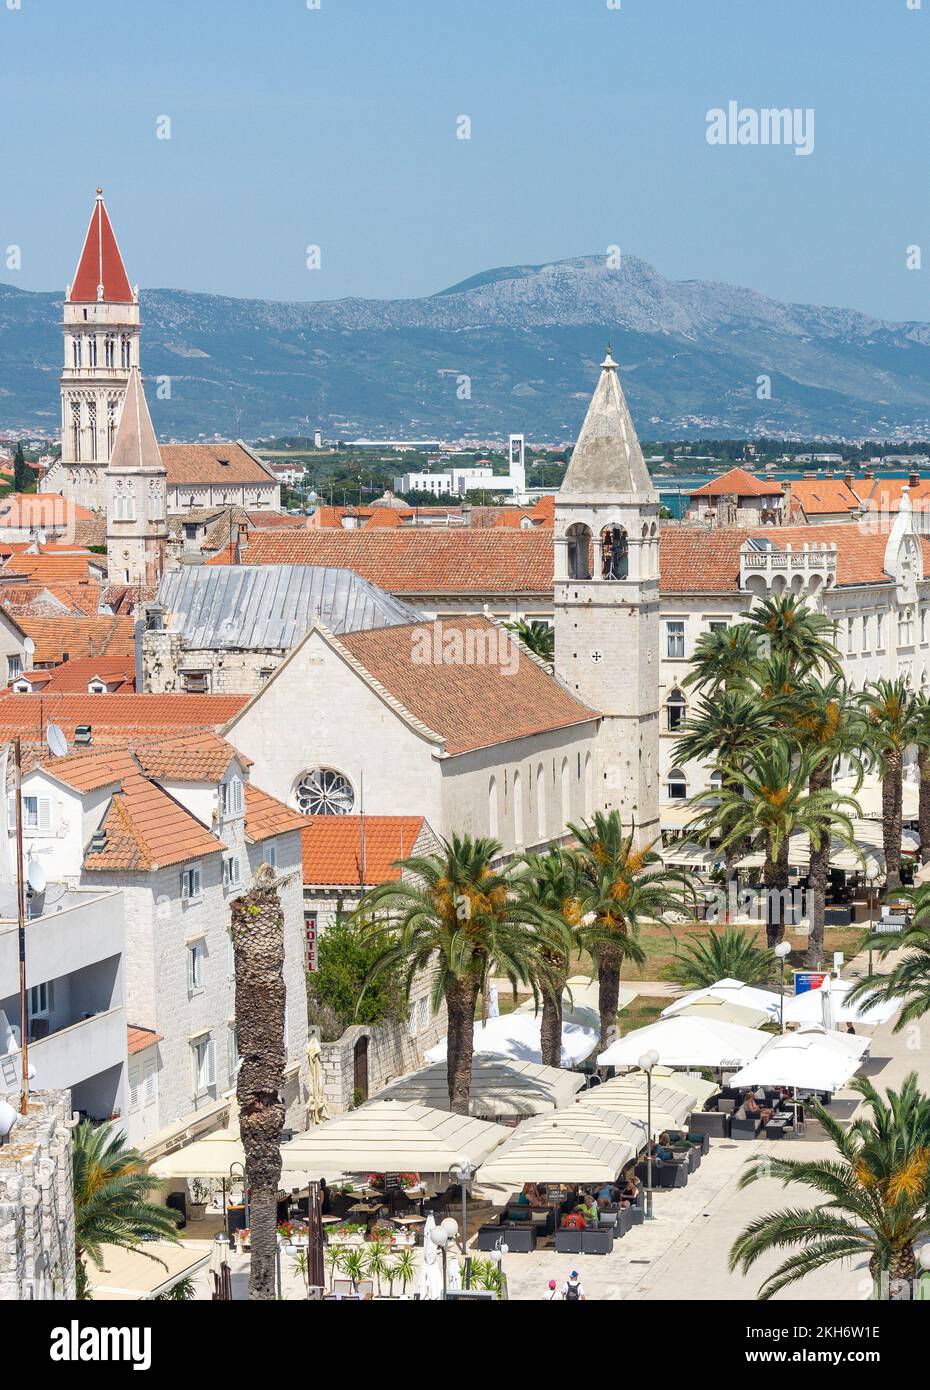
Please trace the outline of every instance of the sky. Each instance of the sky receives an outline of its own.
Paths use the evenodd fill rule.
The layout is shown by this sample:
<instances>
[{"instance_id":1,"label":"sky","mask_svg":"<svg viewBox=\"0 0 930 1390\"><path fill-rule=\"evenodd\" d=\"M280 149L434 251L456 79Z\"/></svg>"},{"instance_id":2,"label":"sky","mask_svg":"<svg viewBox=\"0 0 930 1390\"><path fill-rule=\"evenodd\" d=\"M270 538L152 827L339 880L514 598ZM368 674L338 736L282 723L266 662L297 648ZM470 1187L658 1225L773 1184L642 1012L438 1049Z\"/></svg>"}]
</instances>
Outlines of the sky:
<instances>
[{"instance_id":1,"label":"sky","mask_svg":"<svg viewBox=\"0 0 930 1390\"><path fill-rule=\"evenodd\" d=\"M674 279L713 279L744 285L788 301L846 306L894 319L930 320L930 0L473 0L308 0L235 0L0 0L0 278L25 289L61 290L73 273L98 183L102 185L132 283L269 299L395 298L430 294L491 267L541 263L621 247ZM785 145L709 145L707 112L734 102L741 108L814 110L814 149L806 156ZM907 269L908 247L920 246L925 269ZM21 247L21 269L3 268L10 245ZM319 268L308 268L307 247L319 247ZM463 115L471 122L470 139L458 139Z\"/></svg>"}]
</instances>

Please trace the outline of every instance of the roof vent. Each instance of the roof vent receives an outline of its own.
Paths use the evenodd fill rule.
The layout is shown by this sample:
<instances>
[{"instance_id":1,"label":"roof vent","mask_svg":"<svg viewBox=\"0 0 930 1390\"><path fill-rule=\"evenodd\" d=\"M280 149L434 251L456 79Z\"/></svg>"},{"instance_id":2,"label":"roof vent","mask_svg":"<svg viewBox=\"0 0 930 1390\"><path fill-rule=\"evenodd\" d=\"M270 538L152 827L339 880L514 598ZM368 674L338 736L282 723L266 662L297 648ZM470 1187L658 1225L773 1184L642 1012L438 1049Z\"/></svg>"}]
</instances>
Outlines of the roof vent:
<instances>
[{"instance_id":1,"label":"roof vent","mask_svg":"<svg viewBox=\"0 0 930 1390\"><path fill-rule=\"evenodd\" d=\"M75 729L73 741L75 745L80 745L89 746L92 742L92 726L88 725L77 725Z\"/></svg>"},{"instance_id":2,"label":"roof vent","mask_svg":"<svg viewBox=\"0 0 930 1390\"><path fill-rule=\"evenodd\" d=\"M104 826L100 826L92 835L87 853L102 853L107 847L107 832Z\"/></svg>"}]
</instances>

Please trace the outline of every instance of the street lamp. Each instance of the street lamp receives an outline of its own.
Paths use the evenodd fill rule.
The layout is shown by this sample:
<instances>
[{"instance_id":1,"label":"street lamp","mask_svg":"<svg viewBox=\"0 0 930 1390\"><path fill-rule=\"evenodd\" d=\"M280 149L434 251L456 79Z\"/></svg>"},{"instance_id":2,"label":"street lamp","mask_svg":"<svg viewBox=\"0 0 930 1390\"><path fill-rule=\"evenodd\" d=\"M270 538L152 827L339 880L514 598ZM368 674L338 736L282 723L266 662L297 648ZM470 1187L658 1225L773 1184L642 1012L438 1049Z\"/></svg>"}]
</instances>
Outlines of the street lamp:
<instances>
[{"instance_id":1,"label":"street lamp","mask_svg":"<svg viewBox=\"0 0 930 1390\"><path fill-rule=\"evenodd\" d=\"M774 949L774 955L780 960L781 968L780 999L780 1031L783 1035L785 1031L784 1012L785 972L785 962L791 951L790 943L782 940Z\"/></svg>"},{"instance_id":2,"label":"street lamp","mask_svg":"<svg viewBox=\"0 0 930 1390\"><path fill-rule=\"evenodd\" d=\"M443 1274L442 1287L442 1299L446 1300L447 1290L447 1269L448 1247L449 1241L456 1235L458 1228L457 1223L451 1218L446 1218L442 1223L434 1227L430 1233L432 1242L438 1247L441 1253Z\"/></svg>"},{"instance_id":3,"label":"street lamp","mask_svg":"<svg viewBox=\"0 0 930 1390\"><path fill-rule=\"evenodd\" d=\"M639 1063L640 1069L646 1074L647 1082L647 1187L645 1220L654 1220L653 1207L653 1189L652 1142L651 1103L652 1071L659 1061L659 1055L654 1049L640 1056Z\"/></svg>"},{"instance_id":4,"label":"street lamp","mask_svg":"<svg viewBox=\"0 0 930 1390\"><path fill-rule=\"evenodd\" d=\"M871 943L875 928L875 892L881 871L876 859L869 859L865 872L868 888L869 912L870 925L869 932L868 973L871 978L873 971L873 949Z\"/></svg>"},{"instance_id":5,"label":"street lamp","mask_svg":"<svg viewBox=\"0 0 930 1390\"><path fill-rule=\"evenodd\" d=\"M462 1217L462 1255L467 1258L467 1234L468 1230L467 1219L467 1185L473 1177L476 1170L475 1166L468 1157L463 1155L458 1158L450 1167L449 1172L453 1181L459 1183L461 1187Z\"/></svg>"}]
</instances>

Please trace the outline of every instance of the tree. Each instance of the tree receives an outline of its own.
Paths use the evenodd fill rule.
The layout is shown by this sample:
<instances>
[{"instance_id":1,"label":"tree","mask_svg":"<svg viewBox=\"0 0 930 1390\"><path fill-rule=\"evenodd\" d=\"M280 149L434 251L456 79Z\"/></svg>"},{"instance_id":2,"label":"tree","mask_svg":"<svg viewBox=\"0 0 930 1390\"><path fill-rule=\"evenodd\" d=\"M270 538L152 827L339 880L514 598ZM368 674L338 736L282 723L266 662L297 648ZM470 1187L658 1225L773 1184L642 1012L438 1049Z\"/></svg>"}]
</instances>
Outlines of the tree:
<instances>
[{"instance_id":1,"label":"tree","mask_svg":"<svg viewBox=\"0 0 930 1390\"><path fill-rule=\"evenodd\" d=\"M583 921L580 938L596 963L599 983L600 1046L605 1049L615 1032L619 997L621 964L626 960L642 965L646 957L637 937L644 921L661 922L665 913L682 908L688 877L668 871L652 845L641 848L636 846L635 827L625 833L618 810L595 813L590 823L568 826L578 841L579 886L578 895Z\"/></svg>"},{"instance_id":2,"label":"tree","mask_svg":"<svg viewBox=\"0 0 930 1390\"><path fill-rule=\"evenodd\" d=\"M920 862L924 864L930 861L930 697L923 689L914 699L914 722L913 735L917 748L917 761L919 782L918 795L918 822L920 842Z\"/></svg>"},{"instance_id":3,"label":"tree","mask_svg":"<svg viewBox=\"0 0 930 1390\"><path fill-rule=\"evenodd\" d=\"M737 770L719 766L724 778L721 786L701 793L694 799L707 807L692 824L692 834L702 842L717 837L724 852L734 843L746 843L764 853L763 885L767 903L767 947L774 948L784 937L783 907L789 884L789 841L794 832L806 832L815 846L835 835L849 845L855 844L849 815L859 812L855 801L825 788L810 792L809 782L827 753L810 754L791 739L781 734L753 751ZM732 785L737 775L741 780L738 787Z\"/></svg>"},{"instance_id":4,"label":"tree","mask_svg":"<svg viewBox=\"0 0 930 1390\"><path fill-rule=\"evenodd\" d=\"M692 933L687 943L682 945L678 956L666 967L666 977L692 989L704 988L724 979L736 979L748 985L757 985L769 979L774 964L771 951L756 946L752 935L744 929L727 927L721 932L711 932L706 938Z\"/></svg>"},{"instance_id":5,"label":"tree","mask_svg":"<svg viewBox=\"0 0 930 1390\"><path fill-rule=\"evenodd\" d=\"M581 908L579 900L579 870L577 860L569 853L556 849L545 855L527 855L524 870L519 879L521 890L544 915L545 924L541 931L541 950L551 968L551 978L539 984L542 1000L541 1039L542 1063L557 1068L562 1065L562 1001L570 966L571 947L576 942L581 920Z\"/></svg>"},{"instance_id":6,"label":"tree","mask_svg":"<svg viewBox=\"0 0 930 1390\"><path fill-rule=\"evenodd\" d=\"M833 624L829 618L809 607L803 595L782 594L770 596L742 616L761 644L770 654L784 656L796 678L822 670L837 675L841 674L842 663L833 641Z\"/></svg>"},{"instance_id":7,"label":"tree","mask_svg":"<svg viewBox=\"0 0 930 1390\"><path fill-rule=\"evenodd\" d=\"M776 1249L793 1251L764 1281L757 1296L764 1301L819 1267L868 1254L875 1299L910 1298L916 1272L915 1243L930 1232L930 1099L919 1091L915 1072L907 1076L899 1093L889 1090L885 1101L866 1078L854 1081L851 1086L863 1096L872 1116L856 1118L847 1130L820 1105L812 1108L836 1150L835 1159L793 1160L764 1155L751 1159L739 1183L742 1189L763 1177L780 1178L784 1184L801 1183L818 1194L818 1205L812 1208L792 1208L765 1214L749 1224L733 1244L729 1265L746 1273L761 1256Z\"/></svg>"},{"instance_id":8,"label":"tree","mask_svg":"<svg viewBox=\"0 0 930 1390\"><path fill-rule=\"evenodd\" d=\"M695 645L690 671L683 682L687 686L695 686L707 694L715 695L722 690L750 690L752 686L752 674L759 656L759 635L747 623L741 623L722 628L717 628L700 635Z\"/></svg>"},{"instance_id":9,"label":"tree","mask_svg":"<svg viewBox=\"0 0 930 1390\"><path fill-rule=\"evenodd\" d=\"M910 925L899 932L870 934L864 944L864 949L877 952L881 961L891 952L900 953L890 971L882 974L869 974L855 983L847 996L848 1001L866 1006L878 1002L904 1001L894 1027L895 1033L930 1012L930 885L926 884L910 890L900 890L896 896L910 901L913 908Z\"/></svg>"},{"instance_id":10,"label":"tree","mask_svg":"<svg viewBox=\"0 0 930 1390\"><path fill-rule=\"evenodd\" d=\"M323 1041L335 1041L353 1023L374 1025L385 1022L404 1022L409 1014L401 970L385 971L369 981L369 974L377 955L376 944L365 937L356 920L339 911L333 923L319 936L317 970L307 973L308 1015L311 1023L320 1028Z\"/></svg>"},{"instance_id":11,"label":"tree","mask_svg":"<svg viewBox=\"0 0 930 1390\"><path fill-rule=\"evenodd\" d=\"M555 637L554 628L548 623L538 620L528 621L523 619L504 624L533 655L548 665L552 665L555 657Z\"/></svg>"},{"instance_id":12,"label":"tree","mask_svg":"<svg viewBox=\"0 0 930 1390\"><path fill-rule=\"evenodd\" d=\"M21 493L27 491L31 482L30 472L25 460L22 442L18 441L14 456L14 492Z\"/></svg>"},{"instance_id":13,"label":"tree","mask_svg":"<svg viewBox=\"0 0 930 1390\"><path fill-rule=\"evenodd\" d=\"M106 1125L96 1126L85 1120L74 1129L72 1139L72 1163L75 1217L75 1234L77 1297L83 1299L90 1297L87 1287L87 1259L99 1269L103 1264L103 1245L114 1245L124 1249L133 1249L157 1261L143 1243L148 1237L177 1242L177 1212L150 1200L150 1195L158 1186L141 1154L128 1146L125 1135Z\"/></svg>"},{"instance_id":14,"label":"tree","mask_svg":"<svg viewBox=\"0 0 930 1390\"><path fill-rule=\"evenodd\" d=\"M881 679L869 684L860 695L859 704L866 722L868 749L873 763L882 770L882 825L887 889L897 889L900 884L904 752L918 734L919 717L915 712L913 697L904 680L899 678L895 680Z\"/></svg>"},{"instance_id":15,"label":"tree","mask_svg":"<svg viewBox=\"0 0 930 1390\"><path fill-rule=\"evenodd\" d=\"M450 1106L454 1113L468 1114L473 1056L473 1032L478 996L486 999L493 976L507 977L514 989L522 982L535 992L550 973L536 929L545 925L544 913L516 890L512 871L494 866L502 846L493 839L454 836L440 842L440 853L397 861L405 877L373 888L360 903L356 914L363 934L379 947L368 978L374 980L382 970L402 967L408 996L417 973L433 970L433 1007L438 1008L444 999L448 1015L447 1072Z\"/></svg>"},{"instance_id":16,"label":"tree","mask_svg":"<svg viewBox=\"0 0 930 1390\"><path fill-rule=\"evenodd\" d=\"M240 1133L245 1153L246 1180L251 1191L250 1206L251 1253L249 1299L271 1301L276 1295L277 1199L282 1165L280 1148L285 1112L283 1102L285 1054L284 918L273 870L265 864L257 871L252 889L232 902L231 925L235 965L235 1011L240 1064L237 1079Z\"/></svg>"}]
</instances>

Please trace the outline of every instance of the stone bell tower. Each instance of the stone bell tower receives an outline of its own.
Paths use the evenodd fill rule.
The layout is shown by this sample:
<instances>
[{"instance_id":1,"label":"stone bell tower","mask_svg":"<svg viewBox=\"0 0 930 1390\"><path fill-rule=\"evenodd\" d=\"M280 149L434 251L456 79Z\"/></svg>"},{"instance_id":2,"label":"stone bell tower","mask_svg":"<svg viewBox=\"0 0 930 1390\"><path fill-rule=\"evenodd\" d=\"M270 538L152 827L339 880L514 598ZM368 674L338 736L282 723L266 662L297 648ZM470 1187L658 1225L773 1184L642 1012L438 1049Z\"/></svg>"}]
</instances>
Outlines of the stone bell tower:
<instances>
[{"instance_id":1,"label":"stone bell tower","mask_svg":"<svg viewBox=\"0 0 930 1390\"><path fill-rule=\"evenodd\" d=\"M106 488L106 534L109 582L156 586L164 572L167 544L166 475L145 398L138 366L132 366L109 465L105 472Z\"/></svg>"},{"instance_id":2,"label":"stone bell tower","mask_svg":"<svg viewBox=\"0 0 930 1390\"><path fill-rule=\"evenodd\" d=\"M639 843L649 843L659 835L659 504L620 384L616 364L609 351L555 504L555 657L557 674L585 703L602 712L594 779L593 809L619 809L625 828L635 821Z\"/></svg>"}]
</instances>

